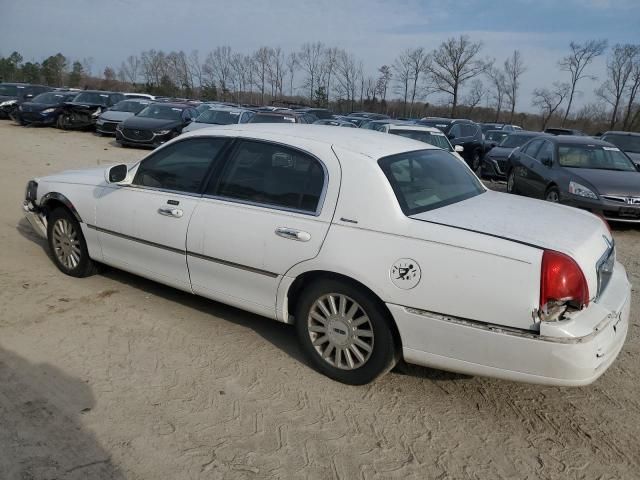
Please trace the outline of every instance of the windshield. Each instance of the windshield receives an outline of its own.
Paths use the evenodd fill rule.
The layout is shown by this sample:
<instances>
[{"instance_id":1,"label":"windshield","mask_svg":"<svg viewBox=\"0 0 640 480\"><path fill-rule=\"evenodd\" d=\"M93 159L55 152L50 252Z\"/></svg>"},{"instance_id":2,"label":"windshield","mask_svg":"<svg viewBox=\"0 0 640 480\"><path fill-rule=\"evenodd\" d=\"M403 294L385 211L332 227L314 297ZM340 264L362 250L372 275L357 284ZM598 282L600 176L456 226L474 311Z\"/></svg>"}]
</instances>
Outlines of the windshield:
<instances>
[{"instance_id":1,"label":"windshield","mask_svg":"<svg viewBox=\"0 0 640 480\"><path fill-rule=\"evenodd\" d=\"M438 128L440 130L444 132L446 131L450 124L444 123L442 121L432 120L422 120L418 123L421 125Z\"/></svg>"},{"instance_id":2,"label":"windshield","mask_svg":"<svg viewBox=\"0 0 640 480\"><path fill-rule=\"evenodd\" d=\"M146 107L151 102L144 102L127 100L123 100L114 105L111 109L112 111L121 112L126 112L136 114Z\"/></svg>"},{"instance_id":3,"label":"windshield","mask_svg":"<svg viewBox=\"0 0 640 480\"><path fill-rule=\"evenodd\" d=\"M429 131L407 130L392 129L389 133L397 135L427 143L448 151L453 151L451 145L443 134L428 132Z\"/></svg>"},{"instance_id":4,"label":"windshield","mask_svg":"<svg viewBox=\"0 0 640 480\"><path fill-rule=\"evenodd\" d=\"M295 117L291 116L283 115L275 115L271 114L267 115L260 114L256 114L250 121L249 123L295 123L296 121Z\"/></svg>"},{"instance_id":5,"label":"windshield","mask_svg":"<svg viewBox=\"0 0 640 480\"><path fill-rule=\"evenodd\" d=\"M174 107L168 105L156 104L152 104L147 106L137 114L138 117L153 118L157 119L170 120L181 120L182 109Z\"/></svg>"},{"instance_id":6,"label":"windshield","mask_svg":"<svg viewBox=\"0 0 640 480\"><path fill-rule=\"evenodd\" d=\"M408 216L431 210L455 203L478 195L486 191L478 179L467 166L448 153L438 149L431 149L403 153L380 159L378 163L387 177L392 187L403 212Z\"/></svg>"},{"instance_id":7,"label":"windshield","mask_svg":"<svg viewBox=\"0 0 640 480\"><path fill-rule=\"evenodd\" d=\"M533 137L528 135L523 135L511 134L504 137L502 141L498 144L499 147L510 148L515 148L521 146Z\"/></svg>"},{"instance_id":8,"label":"windshield","mask_svg":"<svg viewBox=\"0 0 640 480\"><path fill-rule=\"evenodd\" d=\"M74 102L94 104L100 104L98 105L108 106L109 100L109 94L103 94L92 92L82 92L75 97Z\"/></svg>"},{"instance_id":9,"label":"windshield","mask_svg":"<svg viewBox=\"0 0 640 480\"><path fill-rule=\"evenodd\" d=\"M625 171L636 171L634 164L616 147L605 147L598 145L589 145L561 144L559 147L559 164L564 167L575 168L595 169Z\"/></svg>"},{"instance_id":10,"label":"windshield","mask_svg":"<svg viewBox=\"0 0 640 480\"><path fill-rule=\"evenodd\" d=\"M486 125L481 125L481 127L482 133L486 134L488 131L493 130L498 130L502 128L502 126L494 124L488 124Z\"/></svg>"},{"instance_id":11,"label":"windshield","mask_svg":"<svg viewBox=\"0 0 640 480\"><path fill-rule=\"evenodd\" d=\"M499 131L490 131L485 135L486 140L499 142L503 139L509 135L505 132Z\"/></svg>"},{"instance_id":12,"label":"windshield","mask_svg":"<svg viewBox=\"0 0 640 480\"><path fill-rule=\"evenodd\" d=\"M640 153L640 136L624 135L607 135L602 139L608 142L613 144L625 152Z\"/></svg>"},{"instance_id":13,"label":"windshield","mask_svg":"<svg viewBox=\"0 0 640 480\"><path fill-rule=\"evenodd\" d=\"M60 93L46 92L48 93L43 93L36 96L30 102L48 105L56 105L68 101L76 95L71 95L67 93Z\"/></svg>"},{"instance_id":14,"label":"windshield","mask_svg":"<svg viewBox=\"0 0 640 480\"><path fill-rule=\"evenodd\" d=\"M17 86L13 85L4 85L0 84L0 96L14 96L14 97L18 96L17 91Z\"/></svg>"},{"instance_id":15,"label":"windshield","mask_svg":"<svg viewBox=\"0 0 640 480\"><path fill-rule=\"evenodd\" d=\"M211 109L204 112L196 118L196 122L199 123L213 124L222 125L235 124L239 123L240 116L242 112L234 110L215 110Z\"/></svg>"}]
</instances>

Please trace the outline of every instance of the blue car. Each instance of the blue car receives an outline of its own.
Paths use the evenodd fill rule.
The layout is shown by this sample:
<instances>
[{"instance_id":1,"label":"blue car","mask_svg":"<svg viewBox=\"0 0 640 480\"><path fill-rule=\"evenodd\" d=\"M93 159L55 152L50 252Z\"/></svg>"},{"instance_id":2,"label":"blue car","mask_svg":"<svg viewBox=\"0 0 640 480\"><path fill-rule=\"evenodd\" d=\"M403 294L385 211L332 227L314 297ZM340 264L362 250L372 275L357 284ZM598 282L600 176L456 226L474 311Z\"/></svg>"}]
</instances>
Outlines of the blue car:
<instances>
[{"instance_id":1,"label":"blue car","mask_svg":"<svg viewBox=\"0 0 640 480\"><path fill-rule=\"evenodd\" d=\"M14 113L14 120L22 125L60 126L62 112L66 102L70 102L80 93L76 91L53 91L51 92L41 93L29 101L20 104Z\"/></svg>"}]
</instances>

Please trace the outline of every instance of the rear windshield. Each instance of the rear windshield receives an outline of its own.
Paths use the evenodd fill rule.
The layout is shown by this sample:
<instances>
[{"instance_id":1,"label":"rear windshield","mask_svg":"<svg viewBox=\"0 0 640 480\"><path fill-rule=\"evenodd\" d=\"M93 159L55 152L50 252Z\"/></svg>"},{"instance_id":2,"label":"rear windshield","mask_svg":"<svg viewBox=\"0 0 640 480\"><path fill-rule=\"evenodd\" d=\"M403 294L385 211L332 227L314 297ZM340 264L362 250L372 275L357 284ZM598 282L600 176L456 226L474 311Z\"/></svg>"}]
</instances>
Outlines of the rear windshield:
<instances>
[{"instance_id":1,"label":"rear windshield","mask_svg":"<svg viewBox=\"0 0 640 480\"><path fill-rule=\"evenodd\" d=\"M196 120L197 123L204 123L218 125L222 125L235 124L239 123L239 121L242 111L226 110L217 110L211 109L206 111L205 111L198 116Z\"/></svg>"},{"instance_id":2,"label":"rear windshield","mask_svg":"<svg viewBox=\"0 0 640 480\"><path fill-rule=\"evenodd\" d=\"M428 131L392 129L389 133L420 141L430 144L448 151L452 151L452 147L446 138L444 134L428 132Z\"/></svg>"},{"instance_id":3,"label":"rear windshield","mask_svg":"<svg viewBox=\"0 0 640 480\"><path fill-rule=\"evenodd\" d=\"M449 153L438 149L432 149L404 153L383 158L378 162L390 183L404 213L408 216L435 209L465 200L485 192L484 188L478 179L465 164Z\"/></svg>"}]
</instances>

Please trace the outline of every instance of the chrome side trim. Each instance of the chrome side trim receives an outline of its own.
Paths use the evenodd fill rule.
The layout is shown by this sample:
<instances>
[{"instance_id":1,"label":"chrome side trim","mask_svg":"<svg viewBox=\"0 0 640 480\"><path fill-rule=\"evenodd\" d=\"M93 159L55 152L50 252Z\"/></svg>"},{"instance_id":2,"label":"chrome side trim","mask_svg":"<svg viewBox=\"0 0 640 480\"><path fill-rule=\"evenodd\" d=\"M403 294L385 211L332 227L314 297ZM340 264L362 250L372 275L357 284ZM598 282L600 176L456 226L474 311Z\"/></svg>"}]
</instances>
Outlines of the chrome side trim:
<instances>
[{"instance_id":1,"label":"chrome side trim","mask_svg":"<svg viewBox=\"0 0 640 480\"><path fill-rule=\"evenodd\" d=\"M279 275L276 273L236 263L213 257L211 257L193 252L187 252L187 255L196 258L227 266L266 276L273 278L277 278Z\"/></svg>"},{"instance_id":2,"label":"chrome side trim","mask_svg":"<svg viewBox=\"0 0 640 480\"><path fill-rule=\"evenodd\" d=\"M98 227L94 225L87 224L87 227L96 231L139 243L172 252L184 255L186 254L186 251L147 240L116 232Z\"/></svg>"}]
</instances>

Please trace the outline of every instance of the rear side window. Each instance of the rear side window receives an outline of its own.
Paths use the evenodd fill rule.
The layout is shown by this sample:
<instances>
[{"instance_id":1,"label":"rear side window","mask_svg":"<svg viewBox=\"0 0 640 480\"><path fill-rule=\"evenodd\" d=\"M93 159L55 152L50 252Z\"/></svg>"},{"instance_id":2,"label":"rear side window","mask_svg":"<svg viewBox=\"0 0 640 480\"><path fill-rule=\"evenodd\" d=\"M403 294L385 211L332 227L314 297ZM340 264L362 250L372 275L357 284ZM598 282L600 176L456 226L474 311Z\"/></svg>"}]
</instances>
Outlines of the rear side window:
<instances>
[{"instance_id":1,"label":"rear side window","mask_svg":"<svg viewBox=\"0 0 640 480\"><path fill-rule=\"evenodd\" d=\"M447 152L437 149L432 149L404 153L380 159L378 163L392 186L403 212L408 216L431 210L462 201L480 194L485 191L477 177L470 171L468 167Z\"/></svg>"},{"instance_id":2,"label":"rear side window","mask_svg":"<svg viewBox=\"0 0 640 480\"><path fill-rule=\"evenodd\" d=\"M210 185L206 193L217 196L241 201L311 213L317 213L325 181L325 174L322 165L313 157L296 150L274 144L256 141L241 141L223 171L217 184Z\"/></svg>"},{"instance_id":3,"label":"rear side window","mask_svg":"<svg viewBox=\"0 0 640 480\"><path fill-rule=\"evenodd\" d=\"M543 142L543 140L533 140L523 147L522 152L534 158L536 154Z\"/></svg>"},{"instance_id":4,"label":"rear side window","mask_svg":"<svg viewBox=\"0 0 640 480\"><path fill-rule=\"evenodd\" d=\"M218 138L195 138L174 143L160 150L156 153L142 161L132 183L139 186L164 189L188 193L198 193L210 167L221 151L226 143L226 139Z\"/></svg>"}]
</instances>

